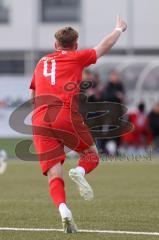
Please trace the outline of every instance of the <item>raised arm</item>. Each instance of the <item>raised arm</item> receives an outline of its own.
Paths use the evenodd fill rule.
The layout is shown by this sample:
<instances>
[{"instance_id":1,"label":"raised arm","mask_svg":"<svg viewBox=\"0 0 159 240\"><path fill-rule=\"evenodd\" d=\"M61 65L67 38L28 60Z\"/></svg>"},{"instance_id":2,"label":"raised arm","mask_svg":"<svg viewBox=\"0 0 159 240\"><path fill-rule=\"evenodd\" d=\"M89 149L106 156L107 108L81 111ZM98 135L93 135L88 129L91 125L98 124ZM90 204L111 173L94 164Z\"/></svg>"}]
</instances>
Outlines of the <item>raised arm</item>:
<instances>
[{"instance_id":1,"label":"raised arm","mask_svg":"<svg viewBox=\"0 0 159 240\"><path fill-rule=\"evenodd\" d=\"M105 54L112 48L119 38L122 33L122 32L126 31L127 27L127 25L125 21L119 16L118 15L117 20L116 26L115 28L112 33L111 33L103 39L102 40L94 49L95 49L97 54L97 58L99 58Z\"/></svg>"}]
</instances>

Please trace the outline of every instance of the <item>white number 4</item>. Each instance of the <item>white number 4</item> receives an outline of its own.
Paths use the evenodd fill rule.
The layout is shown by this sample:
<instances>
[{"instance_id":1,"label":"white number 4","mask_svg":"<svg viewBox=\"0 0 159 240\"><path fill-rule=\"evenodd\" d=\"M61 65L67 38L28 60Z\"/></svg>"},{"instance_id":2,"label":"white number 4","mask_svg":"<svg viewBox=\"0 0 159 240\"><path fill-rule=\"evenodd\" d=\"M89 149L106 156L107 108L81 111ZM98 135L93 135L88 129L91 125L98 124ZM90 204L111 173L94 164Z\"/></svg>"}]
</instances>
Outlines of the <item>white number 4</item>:
<instances>
[{"instance_id":1,"label":"white number 4","mask_svg":"<svg viewBox=\"0 0 159 240\"><path fill-rule=\"evenodd\" d=\"M55 85L56 83L56 61L54 60L51 61L52 66L51 67L51 72L48 72L48 61L46 61L48 60L44 61L44 65L43 74L45 77L51 77L51 85Z\"/></svg>"}]
</instances>

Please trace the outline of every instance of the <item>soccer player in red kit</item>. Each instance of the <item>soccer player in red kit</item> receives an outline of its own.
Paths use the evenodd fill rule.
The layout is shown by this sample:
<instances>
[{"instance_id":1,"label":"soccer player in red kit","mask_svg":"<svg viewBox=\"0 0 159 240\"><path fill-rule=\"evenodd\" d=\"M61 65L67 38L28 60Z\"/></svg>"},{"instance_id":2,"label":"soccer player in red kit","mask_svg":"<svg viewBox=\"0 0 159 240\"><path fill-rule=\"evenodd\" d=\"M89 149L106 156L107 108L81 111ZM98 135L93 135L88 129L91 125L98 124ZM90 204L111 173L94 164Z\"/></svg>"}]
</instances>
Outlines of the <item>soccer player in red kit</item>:
<instances>
[{"instance_id":1,"label":"soccer player in red kit","mask_svg":"<svg viewBox=\"0 0 159 240\"><path fill-rule=\"evenodd\" d=\"M92 49L81 50L77 51L78 45L78 33L70 27L66 27L56 32L55 37L56 38L55 47L56 51L42 58L36 66L30 87L32 92L32 98L34 99L35 107L32 119L33 129L34 143L40 162L41 167L44 175L48 176L51 197L55 205L59 209L65 233L73 233L77 232L77 227L73 220L72 214L68 206L67 208L62 169L62 165L65 159L64 145L78 152L79 156L79 161L77 167L69 171L69 176L77 185L81 196L86 200L91 200L93 197L93 191L86 179L85 176L96 168L99 162L98 152L88 127L84 123L83 119L78 110L78 96L80 89L79 85L82 79L82 73L84 68L96 63L97 59L107 53L118 40L122 32L124 32L127 28L125 21L118 15L116 26L112 33L105 37L97 46Z\"/></svg>"}]
</instances>

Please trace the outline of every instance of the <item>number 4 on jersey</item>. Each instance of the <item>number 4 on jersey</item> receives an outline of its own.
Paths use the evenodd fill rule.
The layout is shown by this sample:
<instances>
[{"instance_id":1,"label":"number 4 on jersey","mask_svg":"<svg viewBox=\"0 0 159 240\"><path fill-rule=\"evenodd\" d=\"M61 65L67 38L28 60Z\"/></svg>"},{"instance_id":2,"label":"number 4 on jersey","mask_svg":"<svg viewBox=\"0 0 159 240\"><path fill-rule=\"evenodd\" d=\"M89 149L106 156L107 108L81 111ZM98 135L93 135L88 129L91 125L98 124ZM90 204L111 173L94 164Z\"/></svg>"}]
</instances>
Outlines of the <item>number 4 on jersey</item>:
<instances>
[{"instance_id":1,"label":"number 4 on jersey","mask_svg":"<svg viewBox=\"0 0 159 240\"><path fill-rule=\"evenodd\" d=\"M51 61L51 66L52 64L51 68L51 72L48 72L48 61L46 61L48 60L44 61L44 65L43 74L45 77L51 77L51 85L55 85L56 83L56 61L54 60Z\"/></svg>"}]
</instances>

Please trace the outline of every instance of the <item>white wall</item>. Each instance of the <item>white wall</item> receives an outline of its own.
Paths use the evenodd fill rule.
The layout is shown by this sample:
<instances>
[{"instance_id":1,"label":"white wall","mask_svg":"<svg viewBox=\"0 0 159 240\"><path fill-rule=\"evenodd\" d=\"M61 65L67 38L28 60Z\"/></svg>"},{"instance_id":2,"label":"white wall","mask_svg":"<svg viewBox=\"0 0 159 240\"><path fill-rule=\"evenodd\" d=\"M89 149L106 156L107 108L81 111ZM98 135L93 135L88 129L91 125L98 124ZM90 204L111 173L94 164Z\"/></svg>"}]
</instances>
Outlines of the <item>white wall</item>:
<instances>
[{"instance_id":1,"label":"white wall","mask_svg":"<svg viewBox=\"0 0 159 240\"><path fill-rule=\"evenodd\" d=\"M52 49L52 48L54 44L54 34L56 31L64 26L70 26L70 25L76 29L80 32L82 31L80 24L65 23L63 24L52 24L48 23L50 24L40 24L38 28L39 36L39 38L37 40L37 44L40 50L41 49L43 50L48 49ZM81 46L85 43L82 43L82 38L80 38L80 41L79 43Z\"/></svg>"},{"instance_id":2,"label":"white wall","mask_svg":"<svg viewBox=\"0 0 159 240\"><path fill-rule=\"evenodd\" d=\"M153 48L159 48L159 0L133 0L135 9L134 14L134 46L138 48Z\"/></svg>"},{"instance_id":3,"label":"white wall","mask_svg":"<svg viewBox=\"0 0 159 240\"><path fill-rule=\"evenodd\" d=\"M25 49L27 50L31 48L32 40L32 26L33 22L32 13L32 0L26 0L28 1L22 0L13 0L9 2L11 10L11 20L9 24L0 25L0 37L1 35L0 48L2 50L21 50Z\"/></svg>"},{"instance_id":4,"label":"white wall","mask_svg":"<svg viewBox=\"0 0 159 240\"><path fill-rule=\"evenodd\" d=\"M98 42L100 38L113 29L115 22L116 13L120 12L126 19L130 19L131 12L134 12L133 22L133 26L129 26L129 31L125 34L124 34L116 47L127 48L128 44L134 45L137 48L150 48L159 47L159 33L158 29L159 23L159 17L158 13L159 7L159 0L88 0L82 0L82 6L81 17L82 21L78 24L72 25L79 30L81 34L80 43L80 47L92 46ZM11 9L11 21L9 25L0 25L0 34L1 38L0 45L0 50L32 50L34 47L42 50L48 50L52 48L54 32L60 27L66 25L70 25L70 23L56 24L43 24L39 22L39 6L40 0L13 0L9 2ZM128 2L134 5L134 9L130 9L128 13ZM130 44L129 39L131 39Z\"/></svg>"},{"instance_id":5,"label":"white wall","mask_svg":"<svg viewBox=\"0 0 159 240\"><path fill-rule=\"evenodd\" d=\"M51 48L53 44L53 40L54 32L59 28L64 26L65 24L44 24L40 23L39 19L40 11L39 13L40 8L39 4L40 0L13 0L8 3L11 9L11 20L9 24L0 24L0 34L1 38L0 45L0 50L24 50L39 49L43 50ZM77 24L73 26L79 30L81 25ZM71 23L66 23L69 25Z\"/></svg>"},{"instance_id":6,"label":"white wall","mask_svg":"<svg viewBox=\"0 0 159 240\"><path fill-rule=\"evenodd\" d=\"M0 103L1 101L5 101L7 100L7 104L8 104L12 103L18 99L21 99L22 102L26 101L29 99L29 95L30 77L18 76L14 77L6 76L2 76L4 77L0 77ZM9 119L11 115L15 108L7 107L3 107L5 108L0 108L0 138L5 137L19 137L23 135L15 131L10 127L9 123ZM29 118L29 122L30 124L30 120Z\"/></svg>"},{"instance_id":7,"label":"white wall","mask_svg":"<svg viewBox=\"0 0 159 240\"><path fill-rule=\"evenodd\" d=\"M115 26L116 18L117 13L121 13L121 15L127 19L127 13L126 15L127 5L127 0L110 0L112 1L106 0L99 0L101 1L95 0L84 0L84 4L85 6L84 10L83 17L85 20L84 29L85 27L85 33L86 45L88 46L92 46L96 44L104 35L112 31L112 30ZM127 43L127 35L129 34L125 34L118 43L117 47L126 47Z\"/></svg>"}]
</instances>

